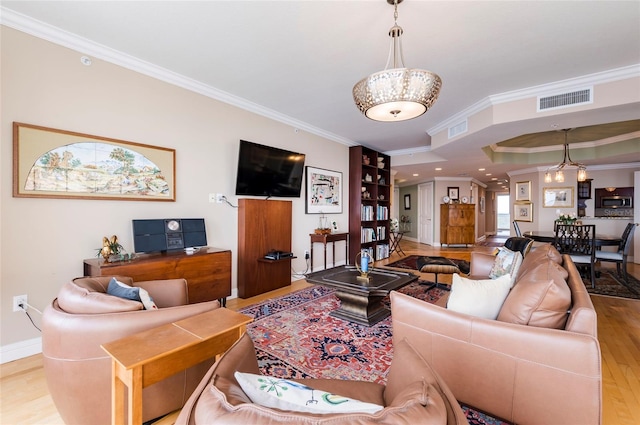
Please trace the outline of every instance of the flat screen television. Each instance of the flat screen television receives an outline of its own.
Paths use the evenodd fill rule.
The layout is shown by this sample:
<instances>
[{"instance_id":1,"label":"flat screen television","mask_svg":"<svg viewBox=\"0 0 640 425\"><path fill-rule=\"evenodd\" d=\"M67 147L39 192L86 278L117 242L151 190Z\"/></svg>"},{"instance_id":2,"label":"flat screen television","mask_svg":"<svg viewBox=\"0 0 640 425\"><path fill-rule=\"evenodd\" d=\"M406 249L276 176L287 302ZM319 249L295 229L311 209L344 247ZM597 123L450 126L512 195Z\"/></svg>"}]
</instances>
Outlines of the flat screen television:
<instances>
[{"instance_id":1,"label":"flat screen television","mask_svg":"<svg viewBox=\"0 0 640 425\"><path fill-rule=\"evenodd\" d=\"M240 140L239 154L236 185L236 195L276 197L300 197L303 178L305 154L298 153L246 141Z\"/></svg>"}]
</instances>

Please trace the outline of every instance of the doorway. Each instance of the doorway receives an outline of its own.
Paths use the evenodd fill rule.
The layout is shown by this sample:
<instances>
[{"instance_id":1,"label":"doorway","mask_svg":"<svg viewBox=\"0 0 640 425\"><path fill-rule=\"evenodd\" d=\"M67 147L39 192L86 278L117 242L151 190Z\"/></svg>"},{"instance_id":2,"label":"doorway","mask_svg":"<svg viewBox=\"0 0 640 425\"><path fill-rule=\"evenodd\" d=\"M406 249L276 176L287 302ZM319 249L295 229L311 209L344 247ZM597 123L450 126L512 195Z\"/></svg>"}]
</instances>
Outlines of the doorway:
<instances>
[{"instance_id":1,"label":"doorway","mask_svg":"<svg viewBox=\"0 0 640 425\"><path fill-rule=\"evenodd\" d=\"M511 222L510 211L510 198L509 194L498 194L497 197L497 224L496 222L497 235L502 235L510 233Z\"/></svg>"}]
</instances>

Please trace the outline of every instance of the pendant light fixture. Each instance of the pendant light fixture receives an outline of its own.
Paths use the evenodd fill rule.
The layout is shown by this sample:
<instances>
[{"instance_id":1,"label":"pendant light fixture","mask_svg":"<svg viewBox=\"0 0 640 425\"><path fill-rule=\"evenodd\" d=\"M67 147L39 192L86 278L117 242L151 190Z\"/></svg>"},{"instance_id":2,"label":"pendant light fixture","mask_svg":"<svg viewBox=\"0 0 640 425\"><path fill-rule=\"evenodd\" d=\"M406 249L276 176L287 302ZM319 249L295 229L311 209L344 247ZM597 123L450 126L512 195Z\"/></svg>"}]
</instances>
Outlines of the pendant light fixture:
<instances>
[{"instance_id":1,"label":"pendant light fixture","mask_svg":"<svg viewBox=\"0 0 640 425\"><path fill-rule=\"evenodd\" d=\"M404 0L387 0L388 3L394 6L394 25L389 31L391 42L388 60L384 71L374 73L358 82L353 89L353 95L356 105L364 115L373 120L387 122L402 121L414 118L423 114L430 108L437 98L442 84L440 77L436 74L426 70L405 68L401 40L403 29L397 25L398 11L397 5Z\"/></svg>"},{"instance_id":2,"label":"pendant light fixture","mask_svg":"<svg viewBox=\"0 0 640 425\"><path fill-rule=\"evenodd\" d=\"M544 178L544 183L551 183L552 181L551 172L555 170L555 174L554 178L555 182L561 183L564 182L564 176L563 169L568 166L574 167L578 167L577 179L579 182L583 182L587 179L586 166L580 163L574 162L570 157L569 150L569 146L567 142L567 133L573 129L563 129L565 134L564 147L564 152L563 161L557 165L548 169L545 173Z\"/></svg>"}]
</instances>

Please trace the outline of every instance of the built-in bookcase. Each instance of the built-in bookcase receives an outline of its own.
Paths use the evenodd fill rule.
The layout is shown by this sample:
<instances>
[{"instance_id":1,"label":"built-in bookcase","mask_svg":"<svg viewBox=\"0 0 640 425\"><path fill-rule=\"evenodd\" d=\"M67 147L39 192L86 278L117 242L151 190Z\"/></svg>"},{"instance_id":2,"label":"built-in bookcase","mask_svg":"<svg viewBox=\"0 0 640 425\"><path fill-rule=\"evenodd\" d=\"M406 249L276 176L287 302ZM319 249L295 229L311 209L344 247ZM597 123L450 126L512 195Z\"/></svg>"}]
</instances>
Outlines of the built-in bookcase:
<instances>
[{"instance_id":1,"label":"built-in bookcase","mask_svg":"<svg viewBox=\"0 0 640 425\"><path fill-rule=\"evenodd\" d=\"M349 182L350 187L349 214L349 262L354 265L356 255L365 248L376 261L389 257L389 235L391 191L390 157L362 146L350 147L350 159Z\"/></svg>"}]
</instances>

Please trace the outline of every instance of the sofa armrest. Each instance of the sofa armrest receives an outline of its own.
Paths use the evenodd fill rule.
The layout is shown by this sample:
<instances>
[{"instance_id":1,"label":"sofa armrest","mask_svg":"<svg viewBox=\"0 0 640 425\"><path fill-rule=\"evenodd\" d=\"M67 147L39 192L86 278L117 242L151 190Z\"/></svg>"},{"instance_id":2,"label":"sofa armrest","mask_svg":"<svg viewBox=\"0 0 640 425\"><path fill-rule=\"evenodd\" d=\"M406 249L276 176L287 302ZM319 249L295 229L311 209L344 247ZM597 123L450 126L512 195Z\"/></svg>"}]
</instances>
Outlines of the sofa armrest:
<instances>
[{"instance_id":1,"label":"sofa armrest","mask_svg":"<svg viewBox=\"0 0 640 425\"><path fill-rule=\"evenodd\" d=\"M511 422L523 425L544 423L581 424L600 424L602 415L601 384L601 361L599 343L594 336L561 330L532 327L477 318L438 307L394 291L391 297L394 342L407 338L450 387L457 400Z\"/></svg>"},{"instance_id":2,"label":"sofa armrest","mask_svg":"<svg viewBox=\"0 0 640 425\"><path fill-rule=\"evenodd\" d=\"M471 252L471 256L469 277L475 279L486 279L489 275L495 261L495 255L486 253L478 252Z\"/></svg>"},{"instance_id":3,"label":"sofa armrest","mask_svg":"<svg viewBox=\"0 0 640 425\"><path fill-rule=\"evenodd\" d=\"M187 281L184 279L166 279L162 280L156 280L135 282L134 285L142 288L148 291L158 308L174 307L188 304L188 290Z\"/></svg>"}]
</instances>

